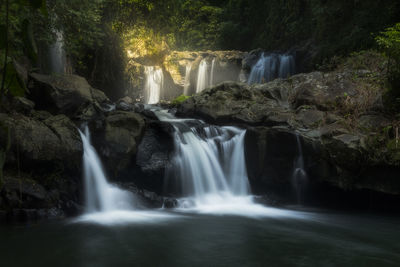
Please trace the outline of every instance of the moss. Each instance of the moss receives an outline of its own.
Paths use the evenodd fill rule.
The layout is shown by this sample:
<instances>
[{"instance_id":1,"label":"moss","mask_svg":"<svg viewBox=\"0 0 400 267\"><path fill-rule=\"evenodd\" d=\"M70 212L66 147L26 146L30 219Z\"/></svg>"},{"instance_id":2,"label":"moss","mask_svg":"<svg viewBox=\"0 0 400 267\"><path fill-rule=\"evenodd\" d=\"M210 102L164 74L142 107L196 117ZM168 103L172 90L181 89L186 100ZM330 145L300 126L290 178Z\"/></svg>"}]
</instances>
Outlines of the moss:
<instances>
[{"instance_id":1,"label":"moss","mask_svg":"<svg viewBox=\"0 0 400 267\"><path fill-rule=\"evenodd\" d=\"M189 96L181 95L177 97L170 103L173 105L178 105L182 103L191 97Z\"/></svg>"}]
</instances>

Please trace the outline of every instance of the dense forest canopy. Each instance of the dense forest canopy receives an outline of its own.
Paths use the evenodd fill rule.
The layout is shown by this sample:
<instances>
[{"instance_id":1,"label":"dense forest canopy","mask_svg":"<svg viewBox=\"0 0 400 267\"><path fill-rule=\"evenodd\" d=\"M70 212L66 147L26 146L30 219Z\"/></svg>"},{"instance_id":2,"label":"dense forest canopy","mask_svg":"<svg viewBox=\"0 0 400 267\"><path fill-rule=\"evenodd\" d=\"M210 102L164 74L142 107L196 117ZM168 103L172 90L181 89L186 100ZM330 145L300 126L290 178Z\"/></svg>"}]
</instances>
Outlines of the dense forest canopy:
<instances>
[{"instance_id":1,"label":"dense forest canopy","mask_svg":"<svg viewBox=\"0 0 400 267\"><path fill-rule=\"evenodd\" d=\"M285 51L299 47L312 53L311 65L315 66L332 57L345 55L354 51L378 47L375 37L386 28L393 26L400 20L400 2L396 0L363 1L355 0L326 1L322 0L276 0L266 1L224 0L218 1L206 0L56 0L3 0L1 4L0 23L3 47L7 43L7 55L9 59L27 56L35 67L41 68L46 65L44 52L49 45L55 41L58 32L62 32L66 51L77 73L85 76L95 85L99 87L115 86L116 81L121 80L126 51L138 54L149 54L158 55L169 50L228 50L232 49L247 51L258 48L269 50ZM0 55L4 59L5 49L1 49Z\"/></svg>"}]
</instances>

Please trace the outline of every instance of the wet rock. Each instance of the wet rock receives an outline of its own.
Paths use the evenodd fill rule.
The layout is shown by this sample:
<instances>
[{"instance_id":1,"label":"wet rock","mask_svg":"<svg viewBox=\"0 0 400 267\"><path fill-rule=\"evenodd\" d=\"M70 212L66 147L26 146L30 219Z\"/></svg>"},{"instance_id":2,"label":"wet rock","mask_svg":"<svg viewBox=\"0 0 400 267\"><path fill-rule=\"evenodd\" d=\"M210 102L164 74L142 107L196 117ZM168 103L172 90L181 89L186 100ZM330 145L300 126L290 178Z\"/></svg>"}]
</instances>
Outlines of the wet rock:
<instances>
[{"instance_id":1,"label":"wet rock","mask_svg":"<svg viewBox=\"0 0 400 267\"><path fill-rule=\"evenodd\" d=\"M162 193L163 189L163 181L166 169L169 164L169 161L174 147L172 135L173 129L170 124L163 122L150 122L148 125L142 140L139 145L136 157L136 170L135 181L139 186L153 190L158 193Z\"/></svg>"},{"instance_id":2,"label":"wet rock","mask_svg":"<svg viewBox=\"0 0 400 267\"><path fill-rule=\"evenodd\" d=\"M90 103L96 103L109 102L109 100L104 93L91 87L84 78L76 75L54 75L30 74L30 84L29 88L30 92L29 96L36 104L36 108L46 110L54 114L64 114L72 116L78 114L84 107Z\"/></svg>"}]
</instances>

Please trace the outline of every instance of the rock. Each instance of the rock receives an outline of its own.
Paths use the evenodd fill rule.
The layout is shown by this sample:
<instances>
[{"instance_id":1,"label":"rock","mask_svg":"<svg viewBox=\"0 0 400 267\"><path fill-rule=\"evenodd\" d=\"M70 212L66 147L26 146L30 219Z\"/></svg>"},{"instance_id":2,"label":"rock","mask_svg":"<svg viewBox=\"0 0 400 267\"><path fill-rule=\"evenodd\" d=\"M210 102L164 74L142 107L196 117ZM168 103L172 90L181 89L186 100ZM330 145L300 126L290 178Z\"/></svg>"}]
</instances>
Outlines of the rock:
<instances>
[{"instance_id":1,"label":"rock","mask_svg":"<svg viewBox=\"0 0 400 267\"><path fill-rule=\"evenodd\" d=\"M359 118L358 122L360 126L368 130L379 130L386 126L390 124L390 120L381 115L363 115Z\"/></svg>"},{"instance_id":2,"label":"rock","mask_svg":"<svg viewBox=\"0 0 400 267\"><path fill-rule=\"evenodd\" d=\"M12 101L12 106L14 111L17 112L25 114L29 114L34 108L35 107L35 103L23 97L14 97Z\"/></svg>"},{"instance_id":3,"label":"rock","mask_svg":"<svg viewBox=\"0 0 400 267\"><path fill-rule=\"evenodd\" d=\"M75 171L79 169L81 162L82 146L78 131L72 121L64 115L51 116L40 120L31 117L27 117L20 114L0 114L0 121L10 129L11 143L11 150L7 153L6 162L13 165L20 164L20 167L27 170L43 168L48 171L58 168Z\"/></svg>"},{"instance_id":4,"label":"rock","mask_svg":"<svg viewBox=\"0 0 400 267\"><path fill-rule=\"evenodd\" d=\"M115 177L120 172L132 164L137 151L137 145L143 136L145 125L143 118L138 114L132 112L118 111L113 111L108 114L100 128L91 130L94 137L95 148L99 148L98 151L101 155L106 166L115 173Z\"/></svg>"},{"instance_id":5,"label":"rock","mask_svg":"<svg viewBox=\"0 0 400 267\"><path fill-rule=\"evenodd\" d=\"M172 134L174 130L170 124L163 122L150 122L147 127L142 140L139 145L136 157L135 179L135 183L144 188L154 191L159 194L163 192L165 173L174 148L174 144Z\"/></svg>"},{"instance_id":6,"label":"rock","mask_svg":"<svg viewBox=\"0 0 400 267\"><path fill-rule=\"evenodd\" d=\"M109 100L104 93L91 87L84 78L76 75L60 75L54 76L38 74L31 74L29 79L31 79L29 88L30 92L29 96L36 104L36 108L46 110L54 114L66 114L72 116L78 114L81 109L82 109L90 103L101 103Z\"/></svg>"},{"instance_id":7,"label":"rock","mask_svg":"<svg viewBox=\"0 0 400 267\"><path fill-rule=\"evenodd\" d=\"M47 193L43 186L42 186L35 181L34 180L22 179L11 178L8 178L4 179L3 189L7 192L14 191L16 191L18 195L22 194L28 196L33 197L39 200L43 200L47 197ZM5 193L6 195L10 193Z\"/></svg>"},{"instance_id":8,"label":"rock","mask_svg":"<svg viewBox=\"0 0 400 267\"><path fill-rule=\"evenodd\" d=\"M134 101L129 96L125 96L127 97L122 98L119 100L118 101L116 107L117 110L128 111L133 111L135 108L133 104L134 104Z\"/></svg>"},{"instance_id":9,"label":"rock","mask_svg":"<svg viewBox=\"0 0 400 267\"><path fill-rule=\"evenodd\" d=\"M194 117L200 117L205 118L211 122L219 124L224 123L244 123L250 125L259 125L264 123L270 125L278 125L285 124L288 118L288 115L285 109L279 106L276 100L267 97L260 91L252 88L245 84L232 82L224 82L212 88L204 90L201 94L193 96L182 103L178 108L177 116Z\"/></svg>"}]
</instances>

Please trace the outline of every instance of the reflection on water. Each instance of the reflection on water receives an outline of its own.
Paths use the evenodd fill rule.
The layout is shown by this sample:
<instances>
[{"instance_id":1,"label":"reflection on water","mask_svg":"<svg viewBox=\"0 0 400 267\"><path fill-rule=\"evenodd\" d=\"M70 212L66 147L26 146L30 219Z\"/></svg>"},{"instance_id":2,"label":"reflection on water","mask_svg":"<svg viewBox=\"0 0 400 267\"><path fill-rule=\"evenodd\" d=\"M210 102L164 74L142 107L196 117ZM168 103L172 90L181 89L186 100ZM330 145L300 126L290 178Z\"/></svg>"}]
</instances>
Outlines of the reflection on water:
<instances>
[{"instance_id":1,"label":"reflection on water","mask_svg":"<svg viewBox=\"0 0 400 267\"><path fill-rule=\"evenodd\" d=\"M196 213L166 212L157 211L136 213L135 223L105 225L83 220L71 222L55 222L47 224L16 226L0 226L0 246L1 266L381 266L397 266L400 261L400 219L387 217L367 215L352 215L317 212L307 212L297 211L292 213L304 216L275 216L251 218L230 215L220 216L204 215ZM126 216L119 214L114 214L114 218ZM140 224L136 218L145 218ZM293 211L281 211L289 214ZM159 223L147 223L151 221Z\"/></svg>"}]
</instances>

